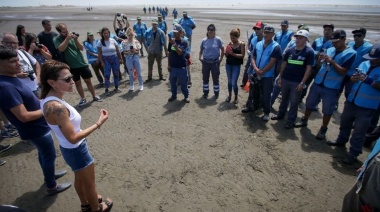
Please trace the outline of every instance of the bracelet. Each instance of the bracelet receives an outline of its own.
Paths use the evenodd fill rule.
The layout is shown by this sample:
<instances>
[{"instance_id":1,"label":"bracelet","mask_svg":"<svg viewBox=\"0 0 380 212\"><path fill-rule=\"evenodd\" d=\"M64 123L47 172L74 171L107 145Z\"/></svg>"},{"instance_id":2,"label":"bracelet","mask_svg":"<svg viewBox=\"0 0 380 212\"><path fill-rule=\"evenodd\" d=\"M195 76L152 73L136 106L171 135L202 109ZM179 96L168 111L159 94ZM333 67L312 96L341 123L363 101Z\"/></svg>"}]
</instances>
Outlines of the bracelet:
<instances>
[{"instance_id":1,"label":"bracelet","mask_svg":"<svg viewBox=\"0 0 380 212\"><path fill-rule=\"evenodd\" d=\"M97 123L99 122L94 123L97 125L97 129L101 129L100 128L101 125Z\"/></svg>"}]
</instances>

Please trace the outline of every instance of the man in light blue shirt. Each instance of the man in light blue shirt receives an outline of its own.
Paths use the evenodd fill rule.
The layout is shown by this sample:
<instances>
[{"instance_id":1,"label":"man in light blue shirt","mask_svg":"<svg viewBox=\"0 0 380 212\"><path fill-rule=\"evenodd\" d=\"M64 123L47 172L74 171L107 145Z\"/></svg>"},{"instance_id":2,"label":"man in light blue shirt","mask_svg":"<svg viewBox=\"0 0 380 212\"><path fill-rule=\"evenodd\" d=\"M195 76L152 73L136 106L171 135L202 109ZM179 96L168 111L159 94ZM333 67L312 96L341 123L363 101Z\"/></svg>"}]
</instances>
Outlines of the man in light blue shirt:
<instances>
[{"instance_id":1,"label":"man in light blue shirt","mask_svg":"<svg viewBox=\"0 0 380 212\"><path fill-rule=\"evenodd\" d=\"M179 23L185 31L187 37L189 42L189 46L191 49L192 37L192 32L196 27L195 23L192 17L187 15L189 14L185 11L183 13L183 19L182 17L179 21Z\"/></svg>"},{"instance_id":2,"label":"man in light blue shirt","mask_svg":"<svg viewBox=\"0 0 380 212\"><path fill-rule=\"evenodd\" d=\"M133 29L135 31L137 40L141 43L142 46L144 46L146 51L147 51L147 47L145 43L144 37L145 31L146 33L147 28L145 23L141 21L141 17L137 17L137 22L134 24ZM143 48L141 48L140 51L141 57L145 56L144 55Z\"/></svg>"}]
</instances>

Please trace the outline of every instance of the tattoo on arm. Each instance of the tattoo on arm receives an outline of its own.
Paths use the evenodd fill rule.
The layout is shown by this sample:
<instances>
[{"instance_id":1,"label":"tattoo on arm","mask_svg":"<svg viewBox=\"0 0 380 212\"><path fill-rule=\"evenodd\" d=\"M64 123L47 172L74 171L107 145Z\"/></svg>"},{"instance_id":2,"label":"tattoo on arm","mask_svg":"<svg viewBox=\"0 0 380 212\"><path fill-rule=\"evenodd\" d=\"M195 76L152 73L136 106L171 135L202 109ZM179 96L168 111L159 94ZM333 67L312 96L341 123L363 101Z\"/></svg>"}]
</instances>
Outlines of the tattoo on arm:
<instances>
[{"instance_id":1,"label":"tattoo on arm","mask_svg":"<svg viewBox=\"0 0 380 212\"><path fill-rule=\"evenodd\" d=\"M66 113L66 111L69 112L66 107L62 104L57 102L49 102L44 105L45 116L48 117L50 116L48 115L55 115L59 117L61 115Z\"/></svg>"}]
</instances>

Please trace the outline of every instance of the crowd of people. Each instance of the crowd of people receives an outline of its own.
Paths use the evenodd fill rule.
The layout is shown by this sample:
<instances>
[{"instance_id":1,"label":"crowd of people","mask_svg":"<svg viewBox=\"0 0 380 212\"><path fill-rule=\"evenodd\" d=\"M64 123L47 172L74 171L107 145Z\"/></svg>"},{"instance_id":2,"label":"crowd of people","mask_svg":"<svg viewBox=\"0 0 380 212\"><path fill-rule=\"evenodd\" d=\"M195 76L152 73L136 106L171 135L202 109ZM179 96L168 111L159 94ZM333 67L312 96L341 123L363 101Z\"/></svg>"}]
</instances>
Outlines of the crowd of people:
<instances>
[{"instance_id":1,"label":"crowd of people","mask_svg":"<svg viewBox=\"0 0 380 212\"><path fill-rule=\"evenodd\" d=\"M95 188L94 161L88 150L86 137L101 126L108 119L108 112L101 109L99 120L93 125L83 130L80 129L81 117L74 107L62 100L64 94L73 90L74 84L80 97L79 107L87 103L81 80L85 82L94 102L103 101L97 94L91 81L92 75L89 65L91 66L100 85L104 87L106 96L111 94L111 73L113 77L114 92L122 92L118 86L122 76L120 66L124 65L124 73L129 75L129 90L134 91L135 78L137 78L140 92L144 89L141 65L144 49L148 56L148 76L144 83L149 83L153 78L153 65L156 60L159 80L165 81L162 65L163 58L167 57L171 93L168 102L177 100L177 88L179 84L186 103L190 102L189 89L192 85L190 76L192 32L196 27L195 20L184 11L182 19L174 19L172 26L168 26L165 20L169 9L152 6L147 9L149 13L157 11L157 19L153 19L149 27L138 16L136 23L130 24L126 14L116 13L113 24L114 34L106 26L97 31L99 40L92 31L87 32L86 40L81 42L77 33L70 31L66 23L56 23L55 28L57 33L52 31L51 21L42 20L43 31L37 35L27 32L24 26L18 25L15 33L3 33L0 51L0 114L3 121L0 126L2 137L20 136L24 140L29 140L38 148L39 160L44 174L48 194L56 194L69 188L71 183L56 184L55 179L64 175L66 171L54 172L55 152L50 130L57 135L63 157L75 174L74 186L81 202L82 211L109 211L113 204L111 198L104 201ZM380 111L380 47L365 40L367 30L362 27L352 30L353 41L347 42L348 32L335 28L334 24L329 23L322 25L323 35L311 42L308 25L299 25L296 32L289 31L289 21L285 20L280 23L281 30L276 33L274 27L259 20L253 27L254 32L246 42L240 38L241 33L239 28L235 28L230 31L230 39L226 45L216 33L217 29L214 24L207 25L206 37L201 40L198 58L202 65L203 98L208 99L210 74L213 82L214 99L218 99L220 90L219 80L221 63L226 57L226 68L228 96L224 101L238 104L239 88L238 81L245 56L249 56L244 68L241 87L249 87L249 96L241 113L256 113L262 108L262 121L286 119L284 128L289 129L308 126L308 120L313 111L318 110L318 104L322 103L322 124L315 137L321 140L325 139L331 117L337 107L340 96L344 92L345 101L338 134L336 140L325 142L329 146L344 147L350 142L349 152L343 162L350 165L355 163L364 146L380 137L378 123ZM379 195L379 190L370 190L367 182L371 173L375 173L375 160L379 160L379 141L364 166L356 184L362 190L355 195L354 190L346 196L343 207L345 212L364 205L369 208L380 209L377 203L373 203L370 195ZM305 115L297 122L298 105L306 95ZM282 98L277 114L270 116L274 102L281 93ZM10 149L10 145L0 145L0 153ZM86 51L87 63L81 52ZM0 161L1 166L6 161Z\"/></svg>"}]
</instances>

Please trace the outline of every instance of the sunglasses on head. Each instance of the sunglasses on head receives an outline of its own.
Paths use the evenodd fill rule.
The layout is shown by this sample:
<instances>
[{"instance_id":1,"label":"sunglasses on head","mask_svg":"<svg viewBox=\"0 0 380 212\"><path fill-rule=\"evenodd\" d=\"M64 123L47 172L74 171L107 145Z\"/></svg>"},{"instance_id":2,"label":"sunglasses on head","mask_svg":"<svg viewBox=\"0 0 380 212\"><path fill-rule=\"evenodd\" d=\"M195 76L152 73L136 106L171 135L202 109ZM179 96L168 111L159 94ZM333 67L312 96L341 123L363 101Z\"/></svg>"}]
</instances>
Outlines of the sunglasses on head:
<instances>
[{"instance_id":1,"label":"sunglasses on head","mask_svg":"<svg viewBox=\"0 0 380 212\"><path fill-rule=\"evenodd\" d=\"M363 34L354 34L353 37L359 37L359 38L363 36Z\"/></svg>"},{"instance_id":2,"label":"sunglasses on head","mask_svg":"<svg viewBox=\"0 0 380 212\"><path fill-rule=\"evenodd\" d=\"M73 76L72 75L65 78L61 79L58 80L62 80L66 82L66 83L70 83L71 81L72 79L73 81Z\"/></svg>"}]
</instances>

